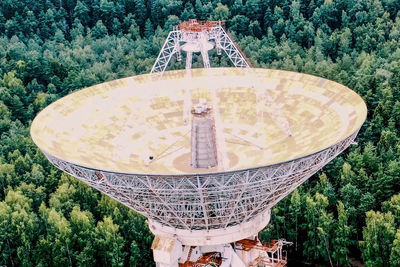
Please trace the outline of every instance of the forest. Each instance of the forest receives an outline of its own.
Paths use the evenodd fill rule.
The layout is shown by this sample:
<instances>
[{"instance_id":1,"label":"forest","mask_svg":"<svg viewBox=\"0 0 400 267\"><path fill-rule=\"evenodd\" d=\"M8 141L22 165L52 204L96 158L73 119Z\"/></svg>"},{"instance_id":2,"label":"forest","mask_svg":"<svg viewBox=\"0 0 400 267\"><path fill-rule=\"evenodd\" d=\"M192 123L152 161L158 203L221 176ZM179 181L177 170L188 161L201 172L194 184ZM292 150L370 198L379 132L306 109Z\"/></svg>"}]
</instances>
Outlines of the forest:
<instances>
[{"instance_id":1,"label":"forest","mask_svg":"<svg viewBox=\"0 0 400 267\"><path fill-rule=\"evenodd\" d=\"M123 77L149 72L171 27L190 18L224 20L226 27L255 67L283 69L311 74L333 80L348 86L362 96L368 107L368 117L357 138L358 145L352 146L313 177L273 208L271 222L259 237L265 240L284 238L295 243L288 251L289 266L350 266L358 262L373 267L400 266L400 0L108 0L1 0L0 5L0 266L154 266L150 247L153 237L147 227L145 218L104 195L53 167L33 143L29 134L30 123L39 111L57 99L87 86ZM211 66L231 66L228 57L210 54ZM195 55L193 67L202 67L201 58ZM178 62L172 68L183 68L182 63Z\"/></svg>"}]
</instances>

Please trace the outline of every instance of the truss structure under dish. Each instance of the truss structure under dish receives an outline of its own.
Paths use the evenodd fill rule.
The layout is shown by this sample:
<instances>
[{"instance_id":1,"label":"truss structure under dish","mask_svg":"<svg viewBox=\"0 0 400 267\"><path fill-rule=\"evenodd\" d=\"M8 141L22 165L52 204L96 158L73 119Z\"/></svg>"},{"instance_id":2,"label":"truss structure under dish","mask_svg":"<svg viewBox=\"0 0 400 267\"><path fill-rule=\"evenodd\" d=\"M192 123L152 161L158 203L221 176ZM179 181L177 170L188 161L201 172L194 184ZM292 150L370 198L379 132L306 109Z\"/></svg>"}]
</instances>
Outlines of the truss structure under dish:
<instances>
[{"instance_id":1,"label":"truss structure under dish","mask_svg":"<svg viewBox=\"0 0 400 267\"><path fill-rule=\"evenodd\" d=\"M50 155L46 154L51 163L62 170L115 199L159 224L173 228L192 231L199 230L225 229L251 220L272 207L349 146L356 137L357 131L347 138L319 152L297 159L274 165L232 172L214 173L198 175L162 176L115 173L92 169L76 165Z\"/></svg>"}]
</instances>

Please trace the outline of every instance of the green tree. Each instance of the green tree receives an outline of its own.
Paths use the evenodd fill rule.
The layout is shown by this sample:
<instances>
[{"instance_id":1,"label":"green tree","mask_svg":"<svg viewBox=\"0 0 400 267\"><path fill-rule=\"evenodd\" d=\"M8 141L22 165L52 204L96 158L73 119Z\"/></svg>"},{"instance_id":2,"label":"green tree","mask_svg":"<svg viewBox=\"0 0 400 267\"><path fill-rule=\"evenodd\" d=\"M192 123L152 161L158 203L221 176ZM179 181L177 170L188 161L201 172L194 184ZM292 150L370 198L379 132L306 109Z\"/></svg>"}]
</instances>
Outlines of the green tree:
<instances>
[{"instance_id":1,"label":"green tree","mask_svg":"<svg viewBox=\"0 0 400 267\"><path fill-rule=\"evenodd\" d=\"M102 38L108 35L108 31L106 27L101 20L98 20L96 23L95 27L92 28L92 36L97 39L100 38Z\"/></svg>"},{"instance_id":2,"label":"green tree","mask_svg":"<svg viewBox=\"0 0 400 267\"><path fill-rule=\"evenodd\" d=\"M0 202L0 263L3 265L12 264L10 265L15 266L12 255L16 252L14 252L15 248L13 248L12 243L12 236L9 229L10 229L10 225L11 209L9 205L8 206L4 201Z\"/></svg>"},{"instance_id":3,"label":"green tree","mask_svg":"<svg viewBox=\"0 0 400 267\"><path fill-rule=\"evenodd\" d=\"M99 221L95 229L95 241L94 241L96 253L96 258L99 265L106 266L123 266L124 263L123 258L125 253L123 252L124 242L122 237L119 232L119 226L113 223L113 220L109 217L104 217L103 221Z\"/></svg>"},{"instance_id":4,"label":"green tree","mask_svg":"<svg viewBox=\"0 0 400 267\"><path fill-rule=\"evenodd\" d=\"M390 213L383 213L379 212L369 211L366 215L366 225L363 230L363 241L360 241L360 245L362 253L362 257L367 267L371 266L383 266L381 267L391 266L389 261L394 239L396 233L394 219L393 215L389 212Z\"/></svg>"},{"instance_id":5,"label":"green tree","mask_svg":"<svg viewBox=\"0 0 400 267\"><path fill-rule=\"evenodd\" d=\"M100 0L99 7L99 17L101 21L105 24L107 28L111 28L114 17L115 19L116 8L113 1L105 0Z\"/></svg>"},{"instance_id":6,"label":"green tree","mask_svg":"<svg viewBox=\"0 0 400 267\"><path fill-rule=\"evenodd\" d=\"M201 1L202 0L196 0L194 9L196 14L196 17L200 20L205 20L207 19L209 14L208 13L206 9L204 7ZM221 3L217 3L217 7L219 5L223 5ZM215 14L215 10L214 8L214 12Z\"/></svg>"},{"instance_id":7,"label":"green tree","mask_svg":"<svg viewBox=\"0 0 400 267\"><path fill-rule=\"evenodd\" d=\"M336 263L337 266L345 266L350 264L348 256L350 255L350 249L349 251L350 246L354 243L351 238L355 229L348 225L348 213L345 209L343 203L339 201L337 206L338 216L337 225L334 231L334 237L332 241L332 249L333 247L332 257Z\"/></svg>"},{"instance_id":8,"label":"green tree","mask_svg":"<svg viewBox=\"0 0 400 267\"><path fill-rule=\"evenodd\" d=\"M392 196L390 200L383 202L382 209L382 211L387 212L385 213L390 212L393 214L397 227L400 227L400 194L399 194Z\"/></svg>"},{"instance_id":9,"label":"green tree","mask_svg":"<svg viewBox=\"0 0 400 267\"><path fill-rule=\"evenodd\" d=\"M50 248L51 258L52 264L57 265L66 265L71 266L73 253L72 249L71 238L72 232L70 224L64 216L60 213L53 209L46 210L46 216L45 220L46 226L46 236L41 238L39 246L43 246L45 248ZM43 252L46 253L46 251Z\"/></svg>"},{"instance_id":10,"label":"green tree","mask_svg":"<svg viewBox=\"0 0 400 267\"><path fill-rule=\"evenodd\" d=\"M319 218L319 223L317 228L319 241L318 249L320 249L320 253L322 257L326 260L329 260L330 265L333 266L332 261L332 251L331 251L334 226L335 226L334 221L333 215L334 214L328 213L324 210L322 210L320 215Z\"/></svg>"},{"instance_id":11,"label":"green tree","mask_svg":"<svg viewBox=\"0 0 400 267\"><path fill-rule=\"evenodd\" d=\"M71 236L71 246L73 250L73 262L79 266L95 266L96 262L94 255L95 253L94 242L95 230L94 219L92 214L88 211L81 211L79 207L75 206L70 214Z\"/></svg>"},{"instance_id":12,"label":"green tree","mask_svg":"<svg viewBox=\"0 0 400 267\"><path fill-rule=\"evenodd\" d=\"M72 185L68 183L62 183L57 189L51 196L49 200L50 207L55 209L58 212L60 212L65 215L69 215L73 208L76 204L74 197L76 190L75 186ZM67 174L62 174L65 175Z\"/></svg>"},{"instance_id":13,"label":"green tree","mask_svg":"<svg viewBox=\"0 0 400 267\"><path fill-rule=\"evenodd\" d=\"M40 204L46 200L46 196L45 189L42 185L37 187L33 184L27 184L23 182L17 188L16 186L16 191L21 193L30 200L32 200L32 208L35 212L38 211Z\"/></svg>"},{"instance_id":14,"label":"green tree","mask_svg":"<svg viewBox=\"0 0 400 267\"><path fill-rule=\"evenodd\" d=\"M8 105L5 105L3 101L0 100L0 132L6 132L10 129L11 125L11 113L7 106Z\"/></svg>"},{"instance_id":15,"label":"green tree","mask_svg":"<svg viewBox=\"0 0 400 267\"><path fill-rule=\"evenodd\" d=\"M302 213L301 212L301 198L298 190L296 188L290 196L289 215L290 218L293 225L289 229L288 236L289 234L289 240L295 241L294 242L296 252L298 249L298 238Z\"/></svg>"},{"instance_id":16,"label":"green tree","mask_svg":"<svg viewBox=\"0 0 400 267\"><path fill-rule=\"evenodd\" d=\"M258 21L252 21L249 26L249 33L253 36L259 38L263 37L262 36L262 30L260 25Z\"/></svg>"},{"instance_id":17,"label":"green tree","mask_svg":"<svg viewBox=\"0 0 400 267\"><path fill-rule=\"evenodd\" d=\"M0 202L0 234L0 250L4 249L2 261L6 264L17 265L32 266L33 243L36 237L35 235L37 222L37 216L32 212L31 207L32 200L23 195L18 191L9 190L4 202Z\"/></svg>"},{"instance_id":18,"label":"green tree","mask_svg":"<svg viewBox=\"0 0 400 267\"><path fill-rule=\"evenodd\" d=\"M11 113L11 119L18 119L22 121L26 120L26 111L24 108L24 102L26 105L27 95L26 90L23 84L23 81L17 77L17 73L14 70L4 74L2 78L0 78L0 99L3 103L7 105ZM19 55L14 55L17 57Z\"/></svg>"},{"instance_id":19,"label":"green tree","mask_svg":"<svg viewBox=\"0 0 400 267\"><path fill-rule=\"evenodd\" d=\"M135 0L135 19L139 26L140 27L144 27L144 26L146 19L147 15L145 11L146 9L145 5L145 1L143 0Z\"/></svg>"},{"instance_id":20,"label":"green tree","mask_svg":"<svg viewBox=\"0 0 400 267\"><path fill-rule=\"evenodd\" d=\"M151 18L155 25L162 25L165 20L165 18L163 12L162 13L163 5L162 1L156 1L152 4L151 8L150 13L151 11Z\"/></svg>"},{"instance_id":21,"label":"green tree","mask_svg":"<svg viewBox=\"0 0 400 267\"><path fill-rule=\"evenodd\" d=\"M90 10L85 3L86 2L80 2L82 1L78 0L74 9L74 13L73 15L74 19L80 19L78 20L86 26L89 25L90 21L91 18L89 14Z\"/></svg>"},{"instance_id":22,"label":"green tree","mask_svg":"<svg viewBox=\"0 0 400 267\"><path fill-rule=\"evenodd\" d=\"M230 11L228 7L227 6L220 3L217 3L217 5L214 10L213 15L213 19L216 20L220 20L224 21L228 19L230 15Z\"/></svg>"},{"instance_id":23,"label":"green tree","mask_svg":"<svg viewBox=\"0 0 400 267\"><path fill-rule=\"evenodd\" d=\"M234 3L234 5L232 7L232 15L234 16L238 15L242 15L244 10L243 1L241 0L235 0Z\"/></svg>"},{"instance_id":24,"label":"green tree","mask_svg":"<svg viewBox=\"0 0 400 267\"><path fill-rule=\"evenodd\" d=\"M165 30L170 31L174 28L172 27L175 26L179 24L179 18L177 16L173 15L169 15L165 23L164 28Z\"/></svg>"},{"instance_id":25,"label":"green tree","mask_svg":"<svg viewBox=\"0 0 400 267\"><path fill-rule=\"evenodd\" d=\"M394 240L393 243L393 245L390 256L390 266L400 266L400 229L398 229Z\"/></svg>"},{"instance_id":26,"label":"green tree","mask_svg":"<svg viewBox=\"0 0 400 267\"><path fill-rule=\"evenodd\" d=\"M262 11L263 12L260 0L247 0L245 4L244 9L246 12L246 17L254 21L261 21L263 15Z\"/></svg>"},{"instance_id":27,"label":"green tree","mask_svg":"<svg viewBox=\"0 0 400 267\"><path fill-rule=\"evenodd\" d=\"M329 202L329 206L333 207L335 205L336 201L336 193L326 174L325 173L321 173L323 174L319 175L319 181L315 187L316 191L327 197Z\"/></svg>"},{"instance_id":28,"label":"green tree","mask_svg":"<svg viewBox=\"0 0 400 267\"><path fill-rule=\"evenodd\" d=\"M334 222L333 215L326 210L329 204L328 198L321 194L316 193L314 199L310 197L306 197L305 218L303 227L307 232L308 241L307 239L304 243L304 247L303 254L312 260L318 260L322 258L326 260L331 262L331 253L332 231L334 228Z\"/></svg>"},{"instance_id":29,"label":"green tree","mask_svg":"<svg viewBox=\"0 0 400 267\"><path fill-rule=\"evenodd\" d=\"M77 179L63 172L59 181L60 186L66 184L68 185L69 189L65 190L70 192L69 198L72 200L84 210L94 210L98 203L98 198L99 194L98 191ZM68 202L66 196L60 196L59 200L63 199L64 202ZM59 193L63 195L63 193L59 192L57 188L57 192L55 194ZM52 196L51 200L53 198L53 194ZM58 203L53 203L58 205Z\"/></svg>"},{"instance_id":30,"label":"green tree","mask_svg":"<svg viewBox=\"0 0 400 267\"><path fill-rule=\"evenodd\" d=\"M189 21L187 20L192 19L196 17L193 6L190 2L187 2L183 11L180 16L180 17L182 21Z\"/></svg>"},{"instance_id":31,"label":"green tree","mask_svg":"<svg viewBox=\"0 0 400 267\"><path fill-rule=\"evenodd\" d=\"M141 256L139 248L135 240L133 240L130 247L130 251L129 266L136 267L142 266L140 264L140 262Z\"/></svg>"},{"instance_id":32,"label":"green tree","mask_svg":"<svg viewBox=\"0 0 400 267\"><path fill-rule=\"evenodd\" d=\"M248 34L248 26L250 22L248 18L243 15L236 15L230 20L229 25L230 25L229 29L234 31L238 34L240 34L244 35Z\"/></svg>"},{"instance_id":33,"label":"green tree","mask_svg":"<svg viewBox=\"0 0 400 267\"><path fill-rule=\"evenodd\" d=\"M270 7L268 7L265 12L263 20L264 22L263 27L264 31L269 28L271 28L274 22L274 17Z\"/></svg>"},{"instance_id":34,"label":"green tree","mask_svg":"<svg viewBox=\"0 0 400 267\"><path fill-rule=\"evenodd\" d=\"M15 166L11 164L0 164L0 199L4 199L6 193L5 191L8 186L13 186L17 185L16 181L17 177L17 175L15 172Z\"/></svg>"},{"instance_id":35,"label":"green tree","mask_svg":"<svg viewBox=\"0 0 400 267\"><path fill-rule=\"evenodd\" d=\"M55 17L56 15L53 9L49 8L45 13L43 11L39 14L40 36L43 39L48 39L53 35L57 28L56 22L55 21Z\"/></svg>"},{"instance_id":36,"label":"green tree","mask_svg":"<svg viewBox=\"0 0 400 267\"><path fill-rule=\"evenodd\" d=\"M128 14L127 18L126 16L123 22L123 27L127 28L126 29L125 31L130 34L132 39L135 40L137 40L140 36L140 30L132 14Z\"/></svg>"},{"instance_id":37,"label":"green tree","mask_svg":"<svg viewBox=\"0 0 400 267\"><path fill-rule=\"evenodd\" d=\"M147 19L145 25L144 36L147 38L149 38L153 36L154 32L153 24L152 23L150 19Z\"/></svg>"},{"instance_id":38,"label":"green tree","mask_svg":"<svg viewBox=\"0 0 400 267\"><path fill-rule=\"evenodd\" d=\"M361 196L360 203L358 207L359 212L362 216L364 218L366 212L368 211L376 208L376 201L372 194L369 192L367 192Z\"/></svg>"}]
</instances>

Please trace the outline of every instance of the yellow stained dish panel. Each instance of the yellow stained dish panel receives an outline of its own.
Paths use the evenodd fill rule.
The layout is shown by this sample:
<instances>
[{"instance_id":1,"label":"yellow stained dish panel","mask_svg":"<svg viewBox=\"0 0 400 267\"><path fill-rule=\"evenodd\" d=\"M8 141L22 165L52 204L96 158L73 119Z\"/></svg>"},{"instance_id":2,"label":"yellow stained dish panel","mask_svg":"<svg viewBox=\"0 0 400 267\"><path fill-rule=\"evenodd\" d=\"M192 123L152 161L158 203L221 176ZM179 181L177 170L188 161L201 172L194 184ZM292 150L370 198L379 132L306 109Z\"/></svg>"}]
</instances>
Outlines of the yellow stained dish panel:
<instances>
[{"instance_id":1,"label":"yellow stained dish panel","mask_svg":"<svg viewBox=\"0 0 400 267\"><path fill-rule=\"evenodd\" d=\"M211 105L211 90L216 90L217 100L221 116L223 133L230 165L225 171L232 171L270 165L302 157L327 148L346 138L359 129L365 120L367 112L366 105L360 96L348 88L335 82L309 75L279 70L261 69L218 68L214 69L192 69L191 78L186 77L186 70L167 71L162 78L151 78L150 74L141 75L108 82L80 90L58 100L41 111L34 120L31 127L31 135L35 143L46 153L71 163L90 168L114 172L140 174L176 175L217 172L217 168L207 169L190 168L190 124L184 124L185 91L189 89L192 100L192 107L204 99ZM282 122L286 120L290 124L291 137L282 129Z\"/></svg>"}]
</instances>

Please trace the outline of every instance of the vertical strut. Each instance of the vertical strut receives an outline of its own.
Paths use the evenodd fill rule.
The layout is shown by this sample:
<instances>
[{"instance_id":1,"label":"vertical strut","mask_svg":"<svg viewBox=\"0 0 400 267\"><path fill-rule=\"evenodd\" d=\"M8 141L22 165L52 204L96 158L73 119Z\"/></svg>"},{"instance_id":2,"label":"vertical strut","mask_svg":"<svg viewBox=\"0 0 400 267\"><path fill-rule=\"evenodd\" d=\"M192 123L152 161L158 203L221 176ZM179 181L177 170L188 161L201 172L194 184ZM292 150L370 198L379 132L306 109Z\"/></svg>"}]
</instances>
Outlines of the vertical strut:
<instances>
[{"instance_id":1,"label":"vertical strut","mask_svg":"<svg viewBox=\"0 0 400 267\"><path fill-rule=\"evenodd\" d=\"M200 41L201 53L203 60L204 68L210 68L210 63L209 59L208 52L206 49L206 43L208 42L206 33L204 32L203 31L200 35Z\"/></svg>"},{"instance_id":2,"label":"vertical strut","mask_svg":"<svg viewBox=\"0 0 400 267\"><path fill-rule=\"evenodd\" d=\"M187 51L186 56L186 79L188 79L188 82L185 90L184 103L183 116L184 124L187 125L190 121L190 113L192 105L192 97L190 88L188 85L190 84L189 80L191 79L192 56L193 52L191 51Z\"/></svg>"},{"instance_id":3,"label":"vertical strut","mask_svg":"<svg viewBox=\"0 0 400 267\"><path fill-rule=\"evenodd\" d=\"M190 75L190 71L192 67L192 56L193 52L192 51L188 51L187 53L186 62L186 71L188 75Z\"/></svg>"}]
</instances>

